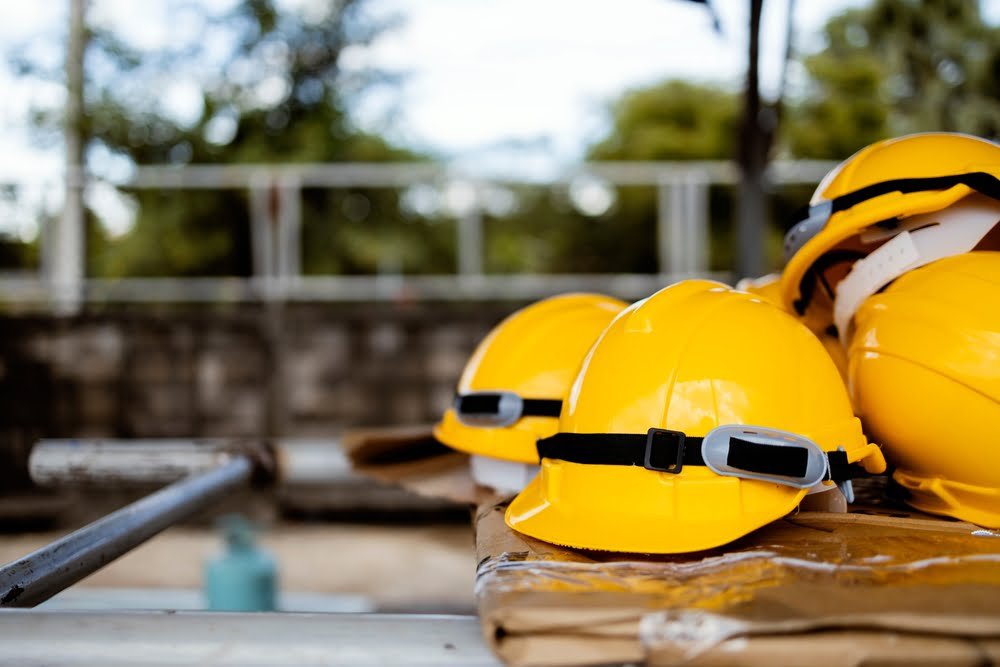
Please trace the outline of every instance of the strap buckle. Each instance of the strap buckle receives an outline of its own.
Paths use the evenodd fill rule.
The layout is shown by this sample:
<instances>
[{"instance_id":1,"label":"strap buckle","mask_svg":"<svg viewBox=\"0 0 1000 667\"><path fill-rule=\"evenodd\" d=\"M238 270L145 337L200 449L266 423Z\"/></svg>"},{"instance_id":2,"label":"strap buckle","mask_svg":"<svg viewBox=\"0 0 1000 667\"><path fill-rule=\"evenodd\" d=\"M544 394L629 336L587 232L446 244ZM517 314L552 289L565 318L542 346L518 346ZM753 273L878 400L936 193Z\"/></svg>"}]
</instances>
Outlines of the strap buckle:
<instances>
[{"instance_id":1,"label":"strap buckle","mask_svg":"<svg viewBox=\"0 0 1000 667\"><path fill-rule=\"evenodd\" d=\"M647 432L644 452L643 467L648 470L673 474L677 474L682 471L685 452L685 441L686 437L683 432L657 428L650 428ZM676 449L675 456L669 457L664 456L662 452L658 455L654 455L653 445L657 440L668 438L667 443L676 443Z\"/></svg>"}]
</instances>

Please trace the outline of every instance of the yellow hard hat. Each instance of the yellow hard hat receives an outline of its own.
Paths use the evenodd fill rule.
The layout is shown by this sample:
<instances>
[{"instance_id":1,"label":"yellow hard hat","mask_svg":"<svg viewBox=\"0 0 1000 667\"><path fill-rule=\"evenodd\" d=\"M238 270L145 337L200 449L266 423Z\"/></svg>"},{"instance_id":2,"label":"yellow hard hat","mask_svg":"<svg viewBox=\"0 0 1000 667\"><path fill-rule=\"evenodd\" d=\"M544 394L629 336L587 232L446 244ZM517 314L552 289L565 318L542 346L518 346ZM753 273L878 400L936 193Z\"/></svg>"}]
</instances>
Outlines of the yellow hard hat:
<instances>
[{"instance_id":1,"label":"yellow hard hat","mask_svg":"<svg viewBox=\"0 0 1000 667\"><path fill-rule=\"evenodd\" d=\"M562 403L585 355L599 335L627 304L614 298L595 294L566 294L545 299L517 311L498 324L480 343L469 360L459 381L455 402L434 429L434 435L441 443L470 454L512 461L537 464L536 439L556 433Z\"/></svg>"},{"instance_id":2,"label":"yellow hard hat","mask_svg":"<svg viewBox=\"0 0 1000 667\"><path fill-rule=\"evenodd\" d=\"M921 510L950 516L995 528L1000 527L1000 447L997 442L1000 429L1000 252L974 252L943 259L900 277L882 293L868 299L855 315L855 329L848 348L850 385L856 409L870 435L883 443L889 461L895 466L894 479L910 493L909 503Z\"/></svg>"},{"instance_id":3,"label":"yellow hard hat","mask_svg":"<svg viewBox=\"0 0 1000 667\"><path fill-rule=\"evenodd\" d=\"M747 292L780 308L786 309L786 305L782 299L780 274L769 274L756 279L744 278L735 285L736 289ZM836 366L842 377L846 382L847 364L846 352L838 338L826 331L817 331L817 336Z\"/></svg>"},{"instance_id":4,"label":"yellow hard hat","mask_svg":"<svg viewBox=\"0 0 1000 667\"><path fill-rule=\"evenodd\" d=\"M825 329L833 323L832 311L835 288L856 262L893 237L920 225L908 224L913 216L940 211L975 193L1000 201L1000 146L992 142L963 134L938 132L911 135L876 143L863 149L842 163L825 177L814 193L808 210L785 236L785 255L787 263L782 275L782 298L787 308L796 310L815 332ZM974 238L965 252L977 246Z\"/></svg>"},{"instance_id":5,"label":"yellow hard hat","mask_svg":"<svg viewBox=\"0 0 1000 667\"><path fill-rule=\"evenodd\" d=\"M514 500L505 514L507 525L531 537L577 548L649 553L681 553L723 545L792 511L810 489L831 488L834 481L848 487L850 478L861 473L859 461L870 474L884 471L885 463L877 446L868 443L852 411L845 386L818 340L792 316L758 298L711 281L689 280L668 287L624 311L604 332L584 362L561 414L558 434L538 442L541 472Z\"/></svg>"}]
</instances>

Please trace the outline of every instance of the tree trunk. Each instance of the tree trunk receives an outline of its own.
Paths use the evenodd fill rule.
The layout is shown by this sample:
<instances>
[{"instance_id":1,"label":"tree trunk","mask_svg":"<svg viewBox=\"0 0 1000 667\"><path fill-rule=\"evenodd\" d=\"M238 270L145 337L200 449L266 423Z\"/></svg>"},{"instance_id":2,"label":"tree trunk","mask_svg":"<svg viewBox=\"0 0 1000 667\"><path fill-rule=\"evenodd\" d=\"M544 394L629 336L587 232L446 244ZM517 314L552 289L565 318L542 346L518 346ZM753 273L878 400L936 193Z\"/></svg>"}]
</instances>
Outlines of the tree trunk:
<instances>
[{"instance_id":1,"label":"tree trunk","mask_svg":"<svg viewBox=\"0 0 1000 667\"><path fill-rule=\"evenodd\" d=\"M745 91L744 109L739 144L739 161L741 173L737 238L737 277L757 277L765 270L764 245L765 223L767 214L764 193L764 174L767 164L767 155L769 147L768 133L763 126L764 110L761 103L758 71L760 26L763 0L751 0L748 67Z\"/></svg>"}]
</instances>

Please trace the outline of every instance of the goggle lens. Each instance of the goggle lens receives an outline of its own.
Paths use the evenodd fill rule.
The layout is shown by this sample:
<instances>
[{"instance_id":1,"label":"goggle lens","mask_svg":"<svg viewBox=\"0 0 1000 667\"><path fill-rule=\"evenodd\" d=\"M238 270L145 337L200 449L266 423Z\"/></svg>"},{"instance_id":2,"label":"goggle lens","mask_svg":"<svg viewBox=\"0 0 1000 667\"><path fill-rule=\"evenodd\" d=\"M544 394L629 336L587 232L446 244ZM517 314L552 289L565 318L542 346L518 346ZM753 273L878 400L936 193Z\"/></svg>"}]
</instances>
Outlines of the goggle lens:
<instances>
[{"instance_id":1,"label":"goggle lens","mask_svg":"<svg viewBox=\"0 0 1000 667\"><path fill-rule=\"evenodd\" d=\"M514 424L521 418L523 411L523 402L520 396L512 392L482 392L457 396L455 402L455 412L460 422L469 426L482 427L502 427Z\"/></svg>"},{"instance_id":2,"label":"goggle lens","mask_svg":"<svg viewBox=\"0 0 1000 667\"><path fill-rule=\"evenodd\" d=\"M702 457L709 468L721 475L775 482L796 488L811 488L824 480L828 473L828 460L825 452L814 442L803 436L775 429L738 425L725 425L712 430L704 437L701 447Z\"/></svg>"}]
</instances>

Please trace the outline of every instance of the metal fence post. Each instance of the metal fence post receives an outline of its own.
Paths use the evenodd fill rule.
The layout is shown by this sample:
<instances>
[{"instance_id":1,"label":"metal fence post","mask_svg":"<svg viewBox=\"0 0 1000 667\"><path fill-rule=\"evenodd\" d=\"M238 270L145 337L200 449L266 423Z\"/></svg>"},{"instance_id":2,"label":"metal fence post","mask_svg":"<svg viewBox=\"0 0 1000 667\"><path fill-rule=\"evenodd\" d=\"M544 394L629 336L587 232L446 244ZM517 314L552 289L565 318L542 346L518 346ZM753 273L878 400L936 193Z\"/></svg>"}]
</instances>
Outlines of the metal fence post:
<instances>
[{"instance_id":1,"label":"metal fence post","mask_svg":"<svg viewBox=\"0 0 1000 667\"><path fill-rule=\"evenodd\" d=\"M479 188L478 184L474 186L475 200L466 211L462 212L458 221L457 230L458 273L463 276L477 276L483 274L483 255L482 210L479 198Z\"/></svg>"},{"instance_id":2,"label":"metal fence post","mask_svg":"<svg viewBox=\"0 0 1000 667\"><path fill-rule=\"evenodd\" d=\"M274 258L274 239L272 231L271 180L267 174L260 173L252 176L249 185L250 218L253 260L253 276L266 286L275 273Z\"/></svg>"},{"instance_id":3,"label":"metal fence post","mask_svg":"<svg viewBox=\"0 0 1000 667\"><path fill-rule=\"evenodd\" d=\"M672 176L665 186L661 184L660 188L661 210L661 244L666 243L664 250L667 265L667 273L674 275L686 271L685 219L687 212L685 192L682 180ZM665 198L666 207L662 207L662 202Z\"/></svg>"},{"instance_id":4,"label":"metal fence post","mask_svg":"<svg viewBox=\"0 0 1000 667\"><path fill-rule=\"evenodd\" d=\"M709 193L706 180L700 172L693 171L688 174L684 184L685 202L685 216L682 226L684 230L685 244L683 271L687 274L696 275L705 273L708 269L710 241L709 218Z\"/></svg>"},{"instance_id":5,"label":"metal fence post","mask_svg":"<svg viewBox=\"0 0 1000 667\"><path fill-rule=\"evenodd\" d=\"M662 176L657 186L657 243L659 271L661 275L698 275L707 272L709 241L708 196L707 179L704 174L694 171L685 171L678 175Z\"/></svg>"},{"instance_id":6,"label":"metal fence post","mask_svg":"<svg viewBox=\"0 0 1000 667\"><path fill-rule=\"evenodd\" d=\"M671 256L670 252L671 244L670 234L671 230L671 220L670 207L671 197L669 180L662 176L656 186L656 218L657 222L656 235L657 259L658 271L660 275L668 275L672 269Z\"/></svg>"},{"instance_id":7,"label":"metal fence post","mask_svg":"<svg viewBox=\"0 0 1000 667\"><path fill-rule=\"evenodd\" d=\"M282 279L282 283L298 278L301 273L301 236L302 232L301 207L301 182L296 176L286 176L281 179L278 185L278 202L277 221L278 225L277 262L276 273Z\"/></svg>"}]
</instances>

